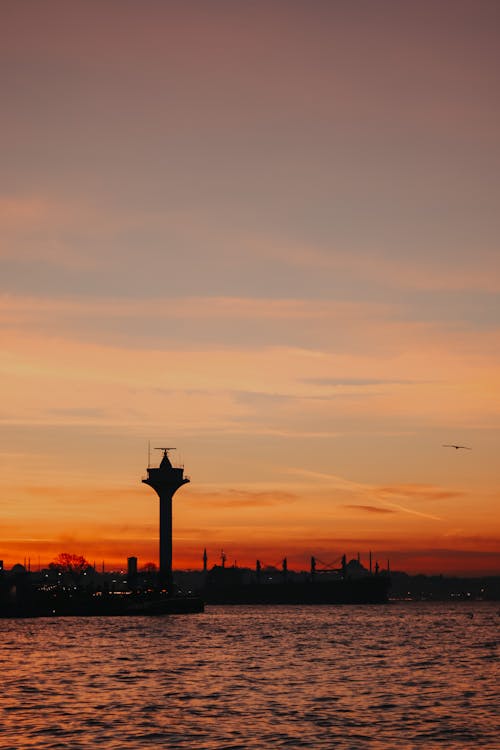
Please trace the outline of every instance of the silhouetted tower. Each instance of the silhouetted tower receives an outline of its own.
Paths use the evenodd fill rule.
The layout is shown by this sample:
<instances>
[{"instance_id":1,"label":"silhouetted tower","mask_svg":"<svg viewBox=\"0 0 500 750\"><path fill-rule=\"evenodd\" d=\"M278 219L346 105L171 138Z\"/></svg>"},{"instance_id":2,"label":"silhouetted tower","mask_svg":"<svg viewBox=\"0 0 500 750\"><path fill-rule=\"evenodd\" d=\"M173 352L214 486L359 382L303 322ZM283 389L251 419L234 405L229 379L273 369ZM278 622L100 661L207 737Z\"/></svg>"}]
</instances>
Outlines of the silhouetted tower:
<instances>
[{"instance_id":1,"label":"silhouetted tower","mask_svg":"<svg viewBox=\"0 0 500 750\"><path fill-rule=\"evenodd\" d=\"M159 570L160 582L172 593L173 589L172 568L172 499L175 492L183 485L191 481L183 475L183 468L174 468L169 460L168 451L172 448L161 448L163 455L159 468L147 468L148 478L141 481L153 488L158 495L160 508L159 519Z\"/></svg>"},{"instance_id":2,"label":"silhouetted tower","mask_svg":"<svg viewBox=\"0 0 500 750\"><path fill-rule=\"evenodd\" d=\"M205 547L203 555L203 572L206 572L207 570L207 566L208 560L207 551Z\"/></svg>"},{"instance_id":3,"label":"silhouetted tower","mask_svg":"<svg viewBox=\"0 0 500 750\"><path fill-rule=\"evenodd\" d=\"M346 555L344 553L341 560L342 576L344 580L346 578L347 566Z\"/></svg>"},{"instance_id":4,"label":"silhouetted tower","mask_svg":"<svg viewBox=\"0 0 500 750\"><path fill-rule=\"evenodd\" d=\"M138 563L137 557L133 556L127 558L127 578L129 582L135 580L137 576L137 561Z\"/></svg>"}]
</instances>

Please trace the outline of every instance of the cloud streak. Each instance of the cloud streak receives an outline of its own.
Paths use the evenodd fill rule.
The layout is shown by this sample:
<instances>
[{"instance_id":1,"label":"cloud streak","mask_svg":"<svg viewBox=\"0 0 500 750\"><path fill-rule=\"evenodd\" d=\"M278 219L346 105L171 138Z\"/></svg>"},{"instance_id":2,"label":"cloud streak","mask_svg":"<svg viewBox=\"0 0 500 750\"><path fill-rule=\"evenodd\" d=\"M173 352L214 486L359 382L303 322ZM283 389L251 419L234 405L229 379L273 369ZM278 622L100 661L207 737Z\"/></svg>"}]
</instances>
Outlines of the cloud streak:
<instances>
[{"instance_id":1,"label":"cloud streak","mask_svg":"<svg viewBox=\"0 0 500 750\"><path fill-rule=\"evenodd\" d=\"M383 488L346 479L337 475L294 468L288 469L288 473L316 480L330 487L345 491L349 493L369 497L375 496L384 507L379 510L383 513L387 508L434 521L442 521L442 517L420 511L389 500L386 496L402 498L409 500L416 499L447 499L459 496L461 493L427 486L413 485L406 485L390 488ZM374 513L373 506L357 506Z\"/></svg>"},{"instance_id":2,"label":"cloud streak","mask_svg":"<svg viewBox=\"0 0 500 750\"><path fill-rule=\"evenodd\" d=\"M437 501L463 497L466 493L459 490L452 490L420 484L403 484L390 487L380 487L376 489L382 498L401 497L421 501Z\"/></svg>"},{"instance_id":3,"label":"cloud streak","mask_svg":"<svg viewBox=\"0 0 500 750\"><path fill-rule=\"evenodd\" d=\"M192 492L189 502L193 504L198 502L207 503L210 507L231 508L249 508L287 505L297 502L299 498L296 494L278 490L270 491L266 491L235 489L228 489L223 492L212 491L203 493L198 490Z\"/></svg>"},{"instance_id":4,"label":"cloud streak","mask_svg":"<svg viewBox=\"0 0 500 750\"><path fill-rule=\"evenodd\" d=\"M388 514L396 512L395 510L386 508L382 508L377 506L368 505L350 504L346 504L342 506L348 509L356 510L364 512L380 514Z\"/></svg>"}]
</instances>

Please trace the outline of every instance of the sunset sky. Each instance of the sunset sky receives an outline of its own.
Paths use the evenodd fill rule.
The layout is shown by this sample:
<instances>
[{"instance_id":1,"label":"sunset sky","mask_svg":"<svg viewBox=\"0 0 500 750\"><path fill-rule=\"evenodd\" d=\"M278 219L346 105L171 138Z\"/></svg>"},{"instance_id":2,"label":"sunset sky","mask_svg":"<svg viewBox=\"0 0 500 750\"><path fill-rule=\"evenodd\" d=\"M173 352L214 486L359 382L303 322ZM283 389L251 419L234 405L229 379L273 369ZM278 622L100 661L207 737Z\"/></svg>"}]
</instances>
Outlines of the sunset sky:
<instances>
[{"instance_id":1,"label":"sunset sky","mask_svg":"<svg viewBox=\"0 0 500 750\"><path fill-rule=\"evenodd\" d=\"M66 551L122 567L130 554L142 564L157 559L158 498L142 483L149 446L173 446L191 481L174 499L174 567L200 567L204 546L213 565L224 548L229 564L278 564L286 554L290 568L307 569L311 554L326 563L345 553L366 562L369 549L382 565L414 573L500 574L500 146L500 5L494 0L240 0L105 0L2 1L0 12L1 149L0 188L0 557L7 567L30 556L32 568ZM471 451L442 448L444 442L468 445Z\"/></svg>"}]
</instances>

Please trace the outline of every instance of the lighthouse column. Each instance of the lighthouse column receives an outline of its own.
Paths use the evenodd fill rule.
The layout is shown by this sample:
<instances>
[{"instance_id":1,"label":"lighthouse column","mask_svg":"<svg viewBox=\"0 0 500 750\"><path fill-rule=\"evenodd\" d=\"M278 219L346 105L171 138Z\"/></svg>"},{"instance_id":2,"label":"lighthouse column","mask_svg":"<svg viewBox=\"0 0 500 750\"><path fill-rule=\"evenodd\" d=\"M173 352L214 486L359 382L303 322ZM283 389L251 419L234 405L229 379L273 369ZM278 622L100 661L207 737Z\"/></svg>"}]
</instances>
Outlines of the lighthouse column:
<instances>
[{"instance_id":1,"label":"lighthouse column","mask_svg":"<svg viewBox=\"0 0 500 750\"><path fill-rule=\"evenodd\" d=\"M172 497L168 495L162 494L159 499L159 562L160 582L170 591L173 585L172 574Z\"/></svg>"},{"instance_id":2,"label":"lighthouse column","mask_svg":"<svg viewBox=\"0 0 500 750\"><path fill-rule=\"evenodd\" d=\"M184 484L189 482L188 478L184 477L183 468L173 467L168 456L168 451L172 448L161 448L163 455L159 468L147 467L148 478L141 481L154 489L159 498L159 584L168 590L169 594L173 595L172 556L172 498L176 491Z\"/></svg>"}]
</instances>

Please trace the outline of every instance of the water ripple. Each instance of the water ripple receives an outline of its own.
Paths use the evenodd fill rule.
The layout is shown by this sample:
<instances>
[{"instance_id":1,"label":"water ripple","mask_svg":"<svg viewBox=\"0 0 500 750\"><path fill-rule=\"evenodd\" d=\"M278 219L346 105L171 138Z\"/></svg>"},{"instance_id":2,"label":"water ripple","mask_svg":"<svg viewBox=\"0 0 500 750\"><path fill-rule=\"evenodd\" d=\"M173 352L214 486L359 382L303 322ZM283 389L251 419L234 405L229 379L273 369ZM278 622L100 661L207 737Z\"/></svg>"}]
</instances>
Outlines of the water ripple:
<instances>
[{"instance_id":1,"label":"water ripple","mask_svg":"<svg viewBox=\"0 0 500 750\"><path fill-rule=\"evenodd\" d=\"M142 750L146 747L206 750L264 750L268 748L312 748L316 750L394 750L404 748L494 748L500 729L498 717L498 605L475 604L409 604L356 607L209 607L204 615L157 618L70 618L0 621L0 662L2 670L2 697L0 701L0 750Z\"/></svg>"}]
</instances>

